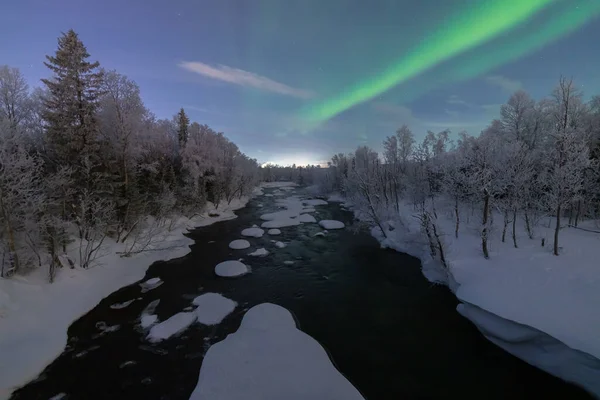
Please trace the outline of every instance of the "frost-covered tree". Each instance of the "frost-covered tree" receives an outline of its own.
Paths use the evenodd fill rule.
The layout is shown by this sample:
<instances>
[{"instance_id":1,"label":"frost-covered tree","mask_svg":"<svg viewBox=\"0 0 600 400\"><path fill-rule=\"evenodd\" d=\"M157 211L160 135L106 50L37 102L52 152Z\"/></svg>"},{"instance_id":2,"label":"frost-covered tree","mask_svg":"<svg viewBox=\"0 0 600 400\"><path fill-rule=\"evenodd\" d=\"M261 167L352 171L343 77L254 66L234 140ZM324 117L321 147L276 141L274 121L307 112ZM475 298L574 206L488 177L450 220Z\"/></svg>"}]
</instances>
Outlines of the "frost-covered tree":
<instances>
[{"instance_id":1,"label":"frost-covered tree","mask_svg":"<svg viewBox=\"0 0 600 400\"><path fill-rule=\"evenodd\" d=\"M189 135L189 127L190 121L188 117L183 108L181 108L176 117L178 140L180 148L184 148L187 143Z\"/></svg>"},{"instance_id":2,"label":"frost-covered tree","mask_svg":"<svg viewBox=\"0 0 600 400\"><path fill-rule=\"evenodd\" d=\"M28 86L25 79L18 69L5 66L0 66L0 121L7 121L11 128L15 129L26 119L29 112L29 101Z\"/></svg>"}]
</instances>

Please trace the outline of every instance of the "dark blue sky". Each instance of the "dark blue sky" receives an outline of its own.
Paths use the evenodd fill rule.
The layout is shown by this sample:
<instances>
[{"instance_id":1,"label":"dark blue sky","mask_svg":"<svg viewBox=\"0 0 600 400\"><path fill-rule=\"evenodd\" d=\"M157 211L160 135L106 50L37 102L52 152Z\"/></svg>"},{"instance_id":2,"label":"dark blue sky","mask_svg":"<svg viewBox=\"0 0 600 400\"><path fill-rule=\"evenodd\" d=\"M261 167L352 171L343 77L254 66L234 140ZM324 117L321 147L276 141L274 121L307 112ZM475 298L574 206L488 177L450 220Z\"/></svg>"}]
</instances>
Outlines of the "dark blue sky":
<instances>
[{"instance_id":1,"label":"dark blue sky","mask_svg":"<svg viewBox=\"0 0 600 400\"><path fill-rule=\"evenodd\" d=\"M588 96L600 93L600 69L598 0L549 0L550 5L532 18L473 49L459 54L378 96L355 106L316 126L307 124L301 111L312 103L324 101L377 74L444 26L449 16L472 12L479 5L501 0L385 0L379 1L347 0L216 0L138 1L19 0L4 3L0 15L0 63L20 68L32 86L39 85L39 79L49 75L43 64L44 55L54 53L60 33L73 28L88 47L93 59L132 78L140 85L145 104L159 117L171 117L181 106L187 110L192 119L224 132L245 152L261 161L310 163L326 161L333 151L350 151L360 143L379 148L381 141L406 122L420 138L429 130L449 128L456 133L464 129L475 135L498 113L499 107L514 89L524 88L537 98L549 94L561 74L572 76ZM594 9L586 19L518 55L518 48L546 25L553 26L552 15L562 15L578 7ZM451 71L466 71L461 79L455 79Z\"/></svg>"}]
</instances>

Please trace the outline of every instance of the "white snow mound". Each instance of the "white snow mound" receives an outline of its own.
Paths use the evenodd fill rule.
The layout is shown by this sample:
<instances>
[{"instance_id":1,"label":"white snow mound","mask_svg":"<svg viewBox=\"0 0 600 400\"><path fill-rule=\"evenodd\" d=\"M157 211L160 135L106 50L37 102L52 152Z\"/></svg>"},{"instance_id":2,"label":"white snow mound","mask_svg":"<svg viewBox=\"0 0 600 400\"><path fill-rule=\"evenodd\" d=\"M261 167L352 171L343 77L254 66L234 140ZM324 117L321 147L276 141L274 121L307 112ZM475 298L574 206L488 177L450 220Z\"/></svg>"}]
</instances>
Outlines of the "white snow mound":
<instances>
[{"instance_id":1,"label":"white snow mound","mask_svg":"<svg viewBox=\"0 0 600 400\"><path fill-rule=\"evenodd\" d=\"M263 228L279 228L300 225L300 221L296 218L281 218L279 219L267 221L261 224L262 229Z\"/></svg>"},{"instance_id":2,"label":"white snow mound","mask_svg":"<svg viewBox=\"0 0 600 400\"><path fill-rule=\"evenodd\" d=\"M334 220L321 220L320 222L319 220L319 225L325 229L329 230L336 229L342 229L346 226L343 222Z\"/></svg>"},{"instance_id":3,"label":"white snow mound","mask_svg":"<svg viewBox=\"0 0 600 400\"><path fill-rule=\"evenodd\" d=\"M269 254L270 253L266 250L267 249L261 248L255 251L248 254L250 256L265 256Z\"/></svg>"},{"instance_id":4,"label":"white snow mound","mask_svg":"<svg viewBox=\"0 0 600 400\"><path fill-rule=\"evenodd\" d=\"M276 229L269 229L267 233L270 235L280 235L282 230L274 228Z\"/></svg>"},{"instance_id":5,"label":"white snow mound","mask_svg":"<svg viewBox=\"0 0 600 400\"><path fill-rule=\"evenodd\" d=\"M254 228L248 228L244 229L241 233L242 236L251 237L256 237L258 238L263 236L264 232L264 230L257 227L252 227Z\"/></svg>"},{"instance_id":6,"label":"white snow mound","mask_svg":"<svg viewBox=\"0 0 600 400\"><path fill-rule=\"evenodd\" d=\"M199 322L205 325L213 325L218 324L228 315L234 310L237 305L235 301L229 299L217 293L206 293L197 297L193 300L193 304L199 307L195 311L198 322Z\"/></svg>"},{"instance_id":7,"label":"white snow mound","mask_svg":"<svg viewBox=\"0 0 600 400\"><path fill-rule=\"evenodd\" d=\"M168 319L152 327L147 337L152 342L158 342L169 338L183 331L196 321L197 315L192 312L181 312L174 315Z\"/></svg>"},{"instance_id":8,"label":"white snow mound","mask_svg":"<svg viewBox=\"0 0 600 400\"><path fill-rule=\"evenodd\" d=\"M250 243L247 240L240 239L230 242L229 247L230 248L236 250L249 248L250 247Z\"/></svg>"},{"instance_id":9,"label":"white snow mound","mask_svg":"<svg viewBox=\"0 0 600 400\"><path fill-rule=\"evenodd\" d=\"M251 308L245 315L237 332L228 335L226 339L211 346L206 354L201 368L197 385L189 400L245 400L249 399L276 400L284 399L289 400L364 400L360 393L332 364L327 353L316 340L296 328L294 317L284 308L273 304L265 303Z\"/></svg>"},{"instance_id":10,"label":"white snow mound","mask_svg":"<svg viewBox=\"0 0 600 400\"><path fill-rule=\"evenodd\" d=\"M305 223L314 223L318 222L316 220L312 215L308 214L301 214L298 219L300 222Z\"/></svg>"},{"instance_id":11,"label":"white snow mound","mask_svg":"<svg viewBox=\"0 0 600 400\"><path fill-rule=\"evenodd\" d=\"M230 261L225 261L218 264L215 268L215 272L218 276L225 277L234 277L243 275L249 272L249 268L246 265L239 261L233 260L228 260Z\"/></svg>"},{"instance_id":12,"label":"white snow mound","mask_svg":"<svg viewBox=\"0 0 600 400\"><path fill-rule=\"evenodd\" d=\"M286 246L286 244L282 242L278 241L274 243L277 248L285 248Z\"/></svg>"}]
</instances>

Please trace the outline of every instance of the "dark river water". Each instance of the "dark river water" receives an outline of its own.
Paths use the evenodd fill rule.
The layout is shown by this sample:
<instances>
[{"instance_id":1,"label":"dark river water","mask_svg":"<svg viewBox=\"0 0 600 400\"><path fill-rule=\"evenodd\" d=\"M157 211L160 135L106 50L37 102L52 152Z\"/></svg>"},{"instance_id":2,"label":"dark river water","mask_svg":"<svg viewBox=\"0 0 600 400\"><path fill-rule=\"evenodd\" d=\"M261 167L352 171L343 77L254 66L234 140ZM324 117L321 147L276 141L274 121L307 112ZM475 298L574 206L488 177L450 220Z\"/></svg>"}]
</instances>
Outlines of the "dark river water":
<instances>
[{"instance_id":1,"label":"dark river water","mask_svg":"<svg viewBox=\"0 0 600 400\"><path fill-rule=\"evenodd\" d=\"M144 294L138 284L127 286L111 294L69 327L68 344L63 353L34 380L13 394L13 400L47 399L64 392L64 399L187 399L195 387L205 352L210 346L237 330L245 310L257 304L271 301L288 309L297 317L299 328L323 344L337 367L361 392L366 399L590 399L586 393L519 360L488 342L471 323L456 313L457 299L444 287L431 285L421 274L418 260L407 255L379 248L378 243L366 232L355 234L348 229L332 231L325 237L312 237L320 229L316 223L281 229L283 234L276 237L249 238L252 248L245 250L229 250L229 242L240 237L241 230L260 223L259 214L276 210L273 197L262 197L252 200L247 207L237 212L238 218L195 230L188 235L196 241L188 255L171 261L154 263L148 270L145 279L160 277L165 283ZM161 321L189 306L192 299L205 292L217 292L238 302L238 308L216 327L193 325L181 335L157 344L149 344L138 324L141 312L151 301L161 299L156 311ZM252 268L252 273L236 279L218 278L214 273L214 266L221 261L241 258ZM352 214L332 203L317 207L316 219L337 219L352 225ZM244 257L249 251L263 246L271 253L264 258ZM109 305L139 298L126 308L114 310ZM119 325L118 331L102 333L97 327ZM275 238L287 243L287 247L278 250L271 241ZM295 261L287 266L283 261Z\"/></svg>"}]
</instances>

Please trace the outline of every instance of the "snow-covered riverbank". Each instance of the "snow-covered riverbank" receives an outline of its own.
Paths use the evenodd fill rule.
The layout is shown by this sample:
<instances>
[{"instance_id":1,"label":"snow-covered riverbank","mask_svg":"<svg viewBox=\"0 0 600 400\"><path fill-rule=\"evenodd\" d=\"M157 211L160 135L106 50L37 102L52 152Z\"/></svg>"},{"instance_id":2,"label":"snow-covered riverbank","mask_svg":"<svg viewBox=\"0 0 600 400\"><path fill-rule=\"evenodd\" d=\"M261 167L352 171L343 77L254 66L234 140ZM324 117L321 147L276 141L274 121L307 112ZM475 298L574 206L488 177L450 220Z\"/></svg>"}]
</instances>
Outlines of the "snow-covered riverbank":
<instances>
[{"instance_id":1,"label":"snow-covered riverbank","mask_svg":"<svg viewBox=\"0 0 600 400\"><path fill-rule=\"evenodd\" d=\"M490 257L487 261L482 255L478 216L464 216L458 238L454 236L454 219L439 209L437 221L450 267L448 275L438 261L431 260L428 242L421 232L419 220L413 217L416 213L412 206L404 204L398 220L387 225L386 239L378 228L372 228L372 234L381 242L382 246L413 255L421 260L424 275L431 281L448 285L463 304L459 312L474 323L487 338L510 353L537 367L571 382L579 384L600 398L600 314L597 310L600 299L600 269L597 261L600 257L600 234L573 228L566 228L561 231L561 256L552 255L551 241L552 229L544 226L545 220L537 228L535 240L529 239L523 226L517 224L518 249L514 247L509 233L506 242L501 241L501 226L493 228L490 234ZM520 335L515 336L507 333L528 330L527 341ZM546 238L546 247L541 246L541 238ZM593 228L593 221L588 221L588 228ZM330 200L344 201L339 196Z\"/></svg>"},{"instance_id":2,"label":"snow-covered riverbank","mask_svg":"<svg viewBox=\"0 0 600 400\"><path fill-rule=\"evenodd\" d=\"M122 258L117 253L123 250L123 245L107 241L97 265L89 269L59 269L53 284L47 283L47 268L39 268L29 276L16 276L9 279L0 279L0 399L8 398L14 389L32 379L48 364L63 351L67 340L67 330L71 323L92 308L106 296L122 287L141 280L152 263L159 260L166 260L181 257L187 254L193 241L183 235L189 229L196 227L207 226L219 221L235 218L233 211L244 207L249 199L236 199L228 205L223 205L216 210L209 206L203 214L190 219L182 217L177 220L158 246L149 251L142 252L131 257Z\"/></svg>"}]
</instances>

